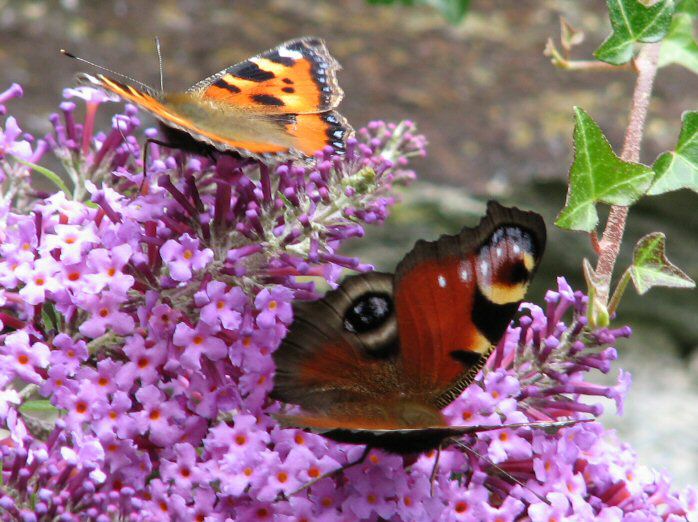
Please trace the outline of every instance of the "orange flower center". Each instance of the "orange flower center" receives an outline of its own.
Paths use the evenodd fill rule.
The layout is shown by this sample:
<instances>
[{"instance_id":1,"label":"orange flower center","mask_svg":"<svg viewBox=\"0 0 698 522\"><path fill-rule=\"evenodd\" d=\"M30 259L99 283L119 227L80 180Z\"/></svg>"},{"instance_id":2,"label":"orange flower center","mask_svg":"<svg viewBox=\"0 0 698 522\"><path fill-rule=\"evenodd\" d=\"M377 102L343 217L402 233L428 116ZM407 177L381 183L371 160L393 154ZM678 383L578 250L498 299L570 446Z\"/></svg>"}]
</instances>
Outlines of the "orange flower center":
<instances>
[{"instance_id":1,"label":"orange flower center","mask_svg":"<svg viewBox=\"0 0 698 522\"><path fill-rule=\"evenodd\" d=\"M468 505L465 501L460 501L456 503L455 507L455 511L458 513L463 513L467 511L469 506Z\"/></svg>"}]
</instances>

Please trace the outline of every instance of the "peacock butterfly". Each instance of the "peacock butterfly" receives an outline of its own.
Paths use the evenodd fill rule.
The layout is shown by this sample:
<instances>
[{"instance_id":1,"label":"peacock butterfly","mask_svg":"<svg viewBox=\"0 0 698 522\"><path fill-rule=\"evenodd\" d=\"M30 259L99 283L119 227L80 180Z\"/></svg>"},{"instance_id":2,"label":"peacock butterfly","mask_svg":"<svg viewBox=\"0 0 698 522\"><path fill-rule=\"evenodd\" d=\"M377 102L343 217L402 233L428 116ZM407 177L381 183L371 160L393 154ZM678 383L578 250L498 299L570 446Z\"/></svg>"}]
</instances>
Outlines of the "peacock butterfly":
<instances>
[{"instance_id":1,"label":"peacock butterfly","mask_svg":"<svg viewBox=\"0 0 698 522\"><path fill-rule=\"evenodd\" d=\"M294 304L294 323L274 357L277 369L272 398L302 406L302 414L277 416L283 425L311 430L336 441L363 444L397 453L415 453L439 447L447 437L478 431L477 427L449 426L440 410L454 400L474 379L515 314L540 261L546 242L546 227L540 215L489 202L486 215L475 228L464 227L458 235L444 235L434 242L420 240L398 265L395 274L374 272L352 276L318 301Z\"/></svg>"}]
</instances>

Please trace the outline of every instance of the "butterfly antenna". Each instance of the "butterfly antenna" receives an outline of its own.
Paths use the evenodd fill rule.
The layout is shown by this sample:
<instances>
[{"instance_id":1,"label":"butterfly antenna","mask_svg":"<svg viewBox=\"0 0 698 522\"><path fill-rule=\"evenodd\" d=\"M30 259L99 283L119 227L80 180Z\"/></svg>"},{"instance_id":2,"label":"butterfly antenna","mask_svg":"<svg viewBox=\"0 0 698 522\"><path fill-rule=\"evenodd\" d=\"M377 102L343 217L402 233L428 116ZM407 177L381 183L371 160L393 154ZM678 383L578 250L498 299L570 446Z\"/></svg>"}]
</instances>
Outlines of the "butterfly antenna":
<instances>
[{"instance_id":1,"label":"butterfly antenna","mask_svg":"<svg viewBox=\"0 0 698 522\"><path fill-rule=\"evenodd\" d=\"M163 61L161 52L161 48L160 41L158 36L156 36L155 39L156 48L158 59L160 78L160 82L161 92L164 92L164 84L163 65Z\"/></svg>"},{"instance_id":2,"label":"butterfly antenna","mask_svg":"<svg viewBox=\"0 0 698 522\"><path fill-rule=\"evenodd\" d=\"M486 456L481 454L467 445L456 439L452 439L454 444L464 451L470 453L479 459L483 460L502 474L518 485L534 494L538 499L547 504L550 505L550 501L539 494L505 470L499 466Z\"/></svg>"},{"instance_id":3,"label":"butterfly antenna","mask_svg":"<svg viewBox=\"0 0 698 522\"><path fill-rule=\"evenodd\" d=\"M346 470L359 464L363 463L373 447L367 445L362 454L356 461L343 465L340 467L322 474L306 483L292 492L277 499L278 500L287 499L309 488L319 481L329 477L334 477L342 473Z\"/></svg>"},{"instance_id":4,"label":"butterfly antenna","mask_svg":"<svg viewBox=\"0 0 698 522\"><path fill-rule=\"evenodd\" d=\"M110 69L106 67L77 56L69 52L64 49L60 49L60 52L64 55L68 57L84 63L96 68L110 73L114 75L122 78L142 87L146 90L154 90L149 86L133 78L123 74Z\"/></svg>"}]
</instances>

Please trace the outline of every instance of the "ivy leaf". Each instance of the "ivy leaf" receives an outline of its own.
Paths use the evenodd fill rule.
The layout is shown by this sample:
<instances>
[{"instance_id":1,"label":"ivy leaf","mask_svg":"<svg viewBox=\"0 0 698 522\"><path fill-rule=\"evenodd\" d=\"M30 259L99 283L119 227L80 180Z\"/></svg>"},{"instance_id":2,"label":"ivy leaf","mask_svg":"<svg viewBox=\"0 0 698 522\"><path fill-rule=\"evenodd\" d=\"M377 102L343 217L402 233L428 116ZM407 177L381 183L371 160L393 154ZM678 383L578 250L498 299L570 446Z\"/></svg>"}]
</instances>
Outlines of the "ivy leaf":
<instances>
[{"instance_id":1,"label":"ivy leaf","mask_svg":"<svg viewBox=\"0 0 698 522\"><path fill-rule=\"evenodd\" d=\"M668 32L674 10L673 0L662 0L648 7L637 0L607 0L611 24L613 32L603 43L594 54L596 58L602 61L616 65L624 64L632 59L634 44L640 42L648 43L660 41Z\"/></svg>"},{"instance_id":2,"label":"ivy leaf","mask_svg":"<svg viewBox=\"0 0 698 522\"><path fill-rule=\"evenodd\" d=\"M658 286L681 288L695 288L695 282L682 271L668 260L665 255L665 234L658 232L646 235L639 240L634 250L632 265L629 269L632 280L639 294L645 294L651 287Z\"/></svg>"},{"instance_id":3,"label":"ivy leaf","mask_svg":"<svg viewBox=\"0 0 698 522\"><path fill-rule=\"evenodd\" d=\"M655 195L685 188L698 192L698 111L685 112L682 118L683 124L676 150L663 153L658 157L653 166L656 176L648 194Z\"/></svg>"},{"instance_id":4,"label":"ivy leaf","mask_svg":"<svg viewBox=\"0 0 698 522\"><path fill-rule=\"evenodd\" d=\"M692 16L698 16L698 0L681 0L677 3L675 13L684 13L688 14Z\"/></svg>"},{"instance_id":5,"label":"ivy leaf","mask_svg":"<svg viewBox=\"0 0 698 522\"><path fill-rule=\"evenodd\" d=\"M678 64L683 66L695 73L698 74L698 44L694 37L693 17L688 14L677 14L672 21L671 27L662 45L660 52L659 65L660 67L672 64Z\"/></svg>"},{"instance_id":6,"label":"ivy leaf","mask_svg":"<svg viewBox=\"0 0 698 522\"><path fill-rule=\"evenodd\" d=\"M641 164L623 161L614 153L611 146L596 123L582 108L574 107L576 122L574 133L575 158L570 170L568 191L565 206L559 214L555 223L559 227L574 230L593 231L598 223L598 216L595 205L598 201L613 205L629 206L645 193L652 181L654 173L651 168Z\"/></svg>"}]
</instances>

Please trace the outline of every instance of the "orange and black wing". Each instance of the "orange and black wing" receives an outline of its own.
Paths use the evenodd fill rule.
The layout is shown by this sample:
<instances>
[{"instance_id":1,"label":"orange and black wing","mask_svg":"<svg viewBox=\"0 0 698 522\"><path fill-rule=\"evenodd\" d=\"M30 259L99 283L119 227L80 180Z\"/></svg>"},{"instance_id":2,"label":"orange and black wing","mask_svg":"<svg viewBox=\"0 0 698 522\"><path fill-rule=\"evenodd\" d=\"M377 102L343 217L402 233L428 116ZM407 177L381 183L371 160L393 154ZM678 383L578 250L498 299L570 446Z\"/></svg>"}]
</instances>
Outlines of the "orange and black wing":
<instances>
[{"instance_id":1,"label":"orange and black wing","mask_svg":"<svg viewBox=\"0 0 698 522\"><path fill-rule=\"evenodd\" d=\"M308 156L328 145L340 153L344 150L345 141L353 132L346 120L334 110L343 98L343 92L339 86L336 73L340 68L339 64L330 54L323 40L312 37L306 37L284 43L275 48L223 70L191 87L187 92L204 100L224 107L229 106L257 115L281 115L278 121L283 122L288 133L296 139L296 147ZM289 118L282 115L294 115Z\"/></svg>"},{"instance_id":2,"label":"orange and black wing","mask_svg":"<svg viewBox=\"0 0 698 522\"><path fill-rule=\"evenodd\" d=\"M311 36L283 43L277 47L223 70L191 87L187 92L198 93L203 99L228 103L240 107L248 107L257 112L308 114L324 112L336 108L344 96L336 77L336 73L340 68L339 64L330 54L324 42Z\"/></svg>"},{"instance_id":3,"label":"orange and black wing","mask_svg":"<svg viewBox=\"0 0 698 522\"><path fill-rule=\"evenodd\" d=\"M545 223L538 214L504 207L495 202L490 202L485 216L477 227L463 229L458 235L444 236L433 242L419 241L397 267L394 285L395 304L400 343L400 355L406 378L412 388L428 397L431 404L441 409L455 399L472 380L504 333L525 294L543 253L546 237Z\"/></svg>"},{"instance_id":4,"label":"orange and black wing","mask_svg":"<svg viewBox=\"0 0 698 522\"><path fill-rule=\"evenodd\" d=\"M78 81L83 84L101 88L111 92L149 112L158 119L168 128L174 131L167 137L173 145L188 142L176 132L188 134L195 141L223 151L233 150L244 156L262 159L286 159L298 156L293 148L294 140L285 129L286 121L266 118L262 119L239 115L239 111L233 111L228 116L231 121L229 125L222 125L216 119L222 116L216 111L207 111L196 98L187 94L167 95L142 86L136 87L101 74L92 75L83 73L78 76ZM180 146L186 149L190 147Z\"/></svg>"}]
</instances>

